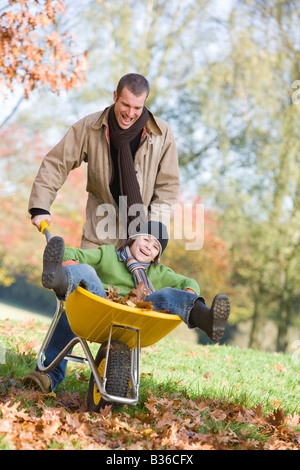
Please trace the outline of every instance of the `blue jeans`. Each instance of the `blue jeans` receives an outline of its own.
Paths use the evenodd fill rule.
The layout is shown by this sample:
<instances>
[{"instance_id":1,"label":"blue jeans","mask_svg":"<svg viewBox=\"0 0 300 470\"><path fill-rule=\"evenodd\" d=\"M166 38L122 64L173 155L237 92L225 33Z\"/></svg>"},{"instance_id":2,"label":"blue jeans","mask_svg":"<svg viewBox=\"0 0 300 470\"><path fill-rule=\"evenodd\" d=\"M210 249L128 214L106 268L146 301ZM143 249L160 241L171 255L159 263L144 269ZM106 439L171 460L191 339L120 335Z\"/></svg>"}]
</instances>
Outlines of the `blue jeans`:
<instances>
[{"instance_id":1,"label":"blue jeans","mask_svg":"<svg viewBox=\"0 0 300 470\"><path fill-rule=\"evenodd\" d=\"M145 300L152 302L155 310L167 310L172 314L176 314L186 323L189 328L194 328L189 323L189 316L196 300L199 299L204 302L204 299L195 294L170 287L166 287L155 292L147 296ZM80 286L101 297L106 297L106 293L101 281L92 267L85 264L65 266L62 268L67 271L68 277L68 287L67 292L64 298L59 297L60 300L66 300L69 295ZM63 312L49 344L45 355L46 357L44 364L47 366L53 361L62 350L75 336L70 327L65 313ZM53 371L49 372L52 390L55 390L58 384L64 380L66 372L67 360L63 359L61 362Z\"/></svg>"}]
</instances>

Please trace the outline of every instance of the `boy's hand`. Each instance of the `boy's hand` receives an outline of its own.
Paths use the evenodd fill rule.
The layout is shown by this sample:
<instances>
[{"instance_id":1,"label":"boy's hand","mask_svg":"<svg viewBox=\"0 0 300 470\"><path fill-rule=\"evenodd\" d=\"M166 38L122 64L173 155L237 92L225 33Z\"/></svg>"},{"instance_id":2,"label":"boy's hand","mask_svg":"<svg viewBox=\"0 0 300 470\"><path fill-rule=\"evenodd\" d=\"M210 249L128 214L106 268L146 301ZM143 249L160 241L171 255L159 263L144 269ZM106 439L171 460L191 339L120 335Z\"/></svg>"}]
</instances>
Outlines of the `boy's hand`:
<instances>
[{"instance_id":1,"label":"boy's hand","mask_svg":"<svg viewBox=\"0 0 300 470\"><path fill-rule=\"evenodd\" d=\"M192 289L188 288L186 289L185 290L185 291L190 292L194 294L196 294Z\"/></svg>"},{"instance_id":2,"label":"boy's hand","mask_svg":"<svg viewBox=\"0 0 300 470\"><path fill-rule=\"evenodd\" d=\"M79 264L80 263L76 260L68 260L64 262L61 264L64 266Z\"/></svg>"}]
</instances>

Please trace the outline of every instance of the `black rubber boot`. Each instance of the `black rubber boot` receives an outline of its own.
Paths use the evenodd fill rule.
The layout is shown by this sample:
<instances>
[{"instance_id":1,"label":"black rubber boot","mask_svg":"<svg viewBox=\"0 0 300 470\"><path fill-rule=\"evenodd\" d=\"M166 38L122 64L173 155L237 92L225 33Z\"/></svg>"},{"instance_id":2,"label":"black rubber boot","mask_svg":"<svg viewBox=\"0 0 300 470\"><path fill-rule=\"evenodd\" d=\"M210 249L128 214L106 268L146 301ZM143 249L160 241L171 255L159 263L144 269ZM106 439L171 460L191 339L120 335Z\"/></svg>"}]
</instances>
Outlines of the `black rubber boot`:
<instances>
[{"instance_id":1,"label":"black rubber boot","mask_svg":"<svg viewBox=\"0 0 300 470\"><path fill-rule=\"evenodd\" d=\"M49 240L46 246L43 257L43 265L42 282L43 286L49 289L53 289L55 293L59 296L63 296L66 294L68 287L68 276L66 270L63 269L62 263L64 252L65 247L64 240L60 237L54 237Z\"/></svg>"},{"instance_id":2,"label":"black rubber boot","mask_svg":"<svg viewBox=\"0 0 300 470\"><path fill-rule=\"evenodd\" d=\"M190 313L189 322L192 326L197 327L204 331L213 341L219 341L222 337L224 333L226 322L229 316L230 312L230 305L228 297L224 294L217 294L214 299L212 305L210 309L200 300L196 300L193 308Z\"/></svg>"}]
</instances>

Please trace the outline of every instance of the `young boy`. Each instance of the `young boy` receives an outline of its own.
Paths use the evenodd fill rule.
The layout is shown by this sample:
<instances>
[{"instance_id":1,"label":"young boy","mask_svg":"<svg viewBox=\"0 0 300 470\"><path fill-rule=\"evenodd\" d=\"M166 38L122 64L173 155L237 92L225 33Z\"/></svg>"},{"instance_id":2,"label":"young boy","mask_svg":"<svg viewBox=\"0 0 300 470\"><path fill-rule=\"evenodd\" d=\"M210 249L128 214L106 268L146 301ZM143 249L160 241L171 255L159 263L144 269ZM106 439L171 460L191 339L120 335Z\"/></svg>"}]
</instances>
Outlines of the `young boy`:
<instances>
[{"instance_id":1,"label":"young boy","mask_svg":"<svg viewBox=\"0 0 300 470\"><path fill-rule=\"evenodd\" d=\"M196 281L176 273L171 269L159 263L160 256L167 246L168 238L166 227L160 222L151 221L141 224L139 230L134 232L120 249L116 250L113 245L103 245L96 249L83 250L69 247L65 248L63 239L59 237L52 237L44 250L42 282L45 288L53 289L59 299L65 301L68 297L79 285L91 292L104 298L109 285L120 289L120 296L123 297L141 282L145 289L146 296L145 300L151 302L156 310L166 310L171 314L176 314L191 328L200 327L213 341L219 341L223 335L226 322L229 316L230 308L229 300L225 294L216 295L210 309L205 305L204 299L200 295L200 288ZM63 360L56 369L47 374L36 371L32 372L24 379L24 383L33 383L45 393L53 391L65 376L67 361ZM63 313L46 352L45 365L48 365L74 336L70 328L65 314ZM63 263L71 259L73 264Z\"/></svg>"}]
</instances>

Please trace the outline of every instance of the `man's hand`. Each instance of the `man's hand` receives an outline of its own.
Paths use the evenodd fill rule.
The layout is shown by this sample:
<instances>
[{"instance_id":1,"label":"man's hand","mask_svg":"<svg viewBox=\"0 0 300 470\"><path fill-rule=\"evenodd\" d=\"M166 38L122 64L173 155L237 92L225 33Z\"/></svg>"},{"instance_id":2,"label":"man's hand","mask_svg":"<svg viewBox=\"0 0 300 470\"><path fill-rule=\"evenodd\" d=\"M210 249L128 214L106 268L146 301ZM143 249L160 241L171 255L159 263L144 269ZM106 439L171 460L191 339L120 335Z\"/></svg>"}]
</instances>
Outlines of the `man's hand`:
<instances>
[{"instance_id":1,"label":"man's hand","mask_svg":"<svg viewBox=\"0 0 300 470\"><path fill-rule=\"evenodd\" d=\"M42 214L36 216L31 219L32 224L36 226L37 227L39 231L41 231L41 227L40 225L42 221L46 221L49 226L50 226L51 222L51 215L46 214Z\"/></svg>"}]
</instances>

